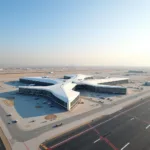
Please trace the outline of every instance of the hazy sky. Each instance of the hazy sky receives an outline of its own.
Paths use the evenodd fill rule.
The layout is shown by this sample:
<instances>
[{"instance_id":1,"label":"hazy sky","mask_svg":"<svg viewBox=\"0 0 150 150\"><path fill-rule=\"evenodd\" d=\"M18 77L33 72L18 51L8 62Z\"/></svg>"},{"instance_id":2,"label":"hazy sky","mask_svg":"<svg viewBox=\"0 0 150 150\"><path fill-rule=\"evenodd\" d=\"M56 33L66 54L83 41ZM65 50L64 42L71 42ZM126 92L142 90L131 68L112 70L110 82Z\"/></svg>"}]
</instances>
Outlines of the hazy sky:
<instances>
[{"instance_id":1,"label":"hazy sky","mask_svg":"<svg viewBox=\"0 0 150 150\"><path fill-rule=\"evenodd\" d=\"M0 64L5 65L84 65L95 65L102 66L106 65L143 66L150 66L150 0L23 0L0 0Z\"/></svg>"}]
</instances>

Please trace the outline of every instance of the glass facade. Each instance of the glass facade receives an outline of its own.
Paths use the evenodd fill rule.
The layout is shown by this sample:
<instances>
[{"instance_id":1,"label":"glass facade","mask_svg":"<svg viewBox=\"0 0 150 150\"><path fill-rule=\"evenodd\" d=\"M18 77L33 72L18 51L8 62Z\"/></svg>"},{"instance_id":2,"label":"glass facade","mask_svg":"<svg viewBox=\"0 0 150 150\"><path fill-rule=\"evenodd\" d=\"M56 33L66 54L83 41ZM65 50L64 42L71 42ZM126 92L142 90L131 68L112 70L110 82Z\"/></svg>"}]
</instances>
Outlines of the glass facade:
<instances>
[{"instance_id":1,"label":"glass facade","mask_svg":"<svg viewBox=\"0 0 150 150\"><path fill-rule=\"evenodd\" d=\"M45 96L43 97L49 98L55 102L66 108L67 108L67 103L63 101L55 96L49 91L41 90L33 89L19 88L19 93L28 94L40 96Z\"/></svg>"},{"instance_id":2,"label":"glass facade","mask_svg":"<svg viewBox=\"0 0 150 150\"><path fill-rule=\"evenodd\" d=\"M19 81L23 83L30 84L40 85L44 86L53 85L52 83L47 83L36 81L29 80L25 79L20 79Z\"/></svg>"},{"instance_id":3,"label":"glass facade","mask_svg":"<svg viewBox=\"0 0 150 150\"><path fill-rule=\"evenodd\" d=\"M78 103L80 99L79 96L77 98L73 100L70 104L71 108L72 108Z\"/></svg>"},{"instance_id":4,"label":"glass facade","mask_svg":"<svg viewBox=\"0 0 150 150\"><path fill-rule=\"evenodd\" d=\"M77 85L75 89L75 90L80 91L81 90L85 90L93 92L106 93L122 94L126 94L127 93L127 89L122 87L118 88L120 87L97 87L99 86L95 87L97 86L87 85Z\"/></svg>"}]
</instances>

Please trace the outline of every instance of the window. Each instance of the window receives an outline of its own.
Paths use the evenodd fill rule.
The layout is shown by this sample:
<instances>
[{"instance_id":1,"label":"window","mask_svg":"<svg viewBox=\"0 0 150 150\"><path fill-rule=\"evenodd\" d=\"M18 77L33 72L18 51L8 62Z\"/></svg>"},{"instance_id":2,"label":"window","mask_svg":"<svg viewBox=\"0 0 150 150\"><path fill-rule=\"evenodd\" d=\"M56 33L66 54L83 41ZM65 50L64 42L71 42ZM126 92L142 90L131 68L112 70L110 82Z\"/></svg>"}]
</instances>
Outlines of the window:
<instances>
[{"instance_id":1,"label":"window","mask_svg":"<svg viewBox=\"0 0 150 150\"><path fill-rule=\"evenodd\" d=\"M79 95L76 99L71 102L71 108L78 102L79 98Z\"/></svg>"}]
</instances>

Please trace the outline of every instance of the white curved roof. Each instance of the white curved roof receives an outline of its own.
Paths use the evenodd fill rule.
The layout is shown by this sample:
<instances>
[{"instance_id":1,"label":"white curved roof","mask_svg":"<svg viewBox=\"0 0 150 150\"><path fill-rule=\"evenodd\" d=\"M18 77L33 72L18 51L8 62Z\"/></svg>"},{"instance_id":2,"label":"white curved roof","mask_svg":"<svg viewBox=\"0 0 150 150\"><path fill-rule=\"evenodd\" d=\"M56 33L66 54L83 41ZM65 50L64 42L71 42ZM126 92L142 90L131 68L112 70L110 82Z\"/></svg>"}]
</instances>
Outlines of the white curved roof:
<instances>
[{"instance_id":1,"label":"white curved roof","mask_svg":"<svg viewBox=\"0 0 150 150\"><path fill-rule=\"evenodd\" d=\"M108 85L95 83L90 82L92 83L88 82L81 82L77 84L80 85L88 85L96 87L109 88L125 88L121 86L119 86L113 85L115 86L111 85Z\"/></svg>"},{"instance_id":2,"label":"white curved roof","mask_svg":"<svg viewBox=\"0 0 150 150\"><path fill-rule=\"evenodd\" d=\"M54 95L65 102L72 102L80 93L72 89L78 84L88 85L101 87L116 88L124 88L120 86L103 85L104 83L111 82L115 81L128 80L128 78L109 78L103 79L83 80L88 77L93 77L89 75L76 74L78 75L64 75L71 78L69 80L59 79L52 79L48 77L28 77L22 78L20 79L24 79L28 80L41 82L46 83L50 83L55 85L49 86L19 86L23 88L34 89L39 89L49 91Z\"/></svg>"},{"instance_id":3,"label":"white curved roof","mask_svg":"<svg viewBox=\"0 0 150 150\"><path fill-rule=\"evenodd\" d=\"M19 79L23 79L33 81L37 81L43 83L47 83L54 84L61 83L66 80L64 79L55 79L54 77L54 79L47 77L24 77Z\"/></svg>"},{"instance_id":4,"label":"white curved roof","mask_svg":"<svg viewBox=\"0 0 150 150\"><path fill-rule=\"evenodd\" d=\"M35 89L40 90L50 91L53 95L67 103L67 102L71 102L78 96L79 96L80 93L76 91L72 90L76 85L77 84L71 83L68 83L64 84L58 84L51 86L19 86L19 88Z\"/></svg>"},{"instance_id":5,"label":"white curved roof","mask_svg":"<svg viewBox=\"0 0 150 150\"><path fill-rule=\"evenodd\" d=\"M68 74L70 75L65 75L65 77L68 77L72 79L73 81L73 79L78 80L85 80L83 79L90 77L94 77L90 75L78 74Z\"/></svg>"},{"instance_id":6,"label":"white curved roof","mask_svg":"<svg viewBox=\"0 0 150 150\"><path fill-rule=\"evenodd\" d=\"M107 83L112 82L126 80L128 80L128 78L108 78L104 79L94 79L90 80L92 79L88 80L84 80L80 82L75 82L77 83L90 84L90 85L93 84L94 85Z\"/></svg>"}]
</instances>

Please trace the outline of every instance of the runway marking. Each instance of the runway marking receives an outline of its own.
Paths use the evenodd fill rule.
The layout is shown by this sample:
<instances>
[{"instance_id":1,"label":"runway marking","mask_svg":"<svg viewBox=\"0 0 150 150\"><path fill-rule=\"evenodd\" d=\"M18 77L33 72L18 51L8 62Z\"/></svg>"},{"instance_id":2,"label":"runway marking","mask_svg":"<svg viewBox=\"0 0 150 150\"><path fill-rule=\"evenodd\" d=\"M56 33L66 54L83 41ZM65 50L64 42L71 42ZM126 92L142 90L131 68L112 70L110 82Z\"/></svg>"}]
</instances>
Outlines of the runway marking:
<instances>
[{"instance_id":1,"label":"runway marking","mask_svg":"<svg viewBox=\"0 0 150 150\"><path fill-rule=\"evenodd\" d=\"M93 128L94 131L99 135L100 135L99 131L95 128ZM89 124L87 125L91 128L93 127Z\"/></svg>"},{"instance_id":2,"label":"runway marking","mask_svg":"<svg viewBox=\"0 0 150 150\"><path fill-rule=\"evenodd\" d=\"M135 119L133 118L130 119L131 121Z\"/></svg>"},{"instance_id":3,"label":"runway marking","mask_svg":"<svg viewBox=\"0 0 150 150\"><path fill-rule=\"evenodd\" d=\"M150 126L150 125L149 124L146 128L147 130Z\"/></svg>"},{"instance_id":4,"label":"runway marking","mask_svg":"<svg viewBox=\"0 0 150 150\"><path fill-rule=\"evenodd\" d=\"M22 143L25 145L25 146L27 150L30 150L28 146L27 146L25 142Z\"/></svg>"},{"instance_id":5,"label":"runway marking","mask_svg":"<svg viewBox=\"0 0 150 150\"><path fill-rule=\"evenodd\" d=\"M120 150L114 146L107 138L103 138L104 141L111 147L115 150Z\"/></svg>"},{"instance_id":6,"label":"runway marking","mask_svg":"<svg viewBox=\"0 0 150 150\"><path fill-rule=\"evenodd\" d=\"M126 114L124 115L132 117L146 124L149 124L150 122L143 120L136 116L133 116L129 114Z\"/></svg>"},{"instance_id":7,"label":"runway marking","mask_svg":"<svg viewBox=\"0 0 150 150\"><path fill-rule=\"evenodd\" d=\"M122 147L121 150L123 150L131 143L128 143Z\"/></svg>"},{"instance_id":8,"label":"runway marking","mask_svg":"<svg viewBox=\"0 0 150 150\"><path fill-rule=\"evenodd\" d=\"M101 140L99 139L98 139L92 143L94 143L94 144L98 142L99 141Z\"/></svg>"},{"instance_id":9,"label":"runway marking","mask_svg":"<svg viewBox=\"0 0 150 150\"><path fill-rule=\"evenodd\" d=\"M95 128L112 120L115 118L119 117L119 116L128 112L131 110L132 110L142 105L144 105L144 104L149 102L150 100L146 101L135 106L128 109L124 111L119 114L118 114L113 117L109 118L109 119L102 122L92 127L81 132L66 139L50 147L52 148L52 149L57 147L75 138L89 131L90 131Z\"/></svg>"},{"instance_id":10,"label":"runway marking","mask_svg":"<svg viewBox=\"0 0 150 150\"><path fill-rule=\"evenodd\" d=\"M117 150L119 149L115 147L108 139L103 137L104 136L100 136L100 140L103 140L104 141L111 147L115 150ZM93 128L94 131L99 135L100 135L100 132L95 128ZM88 124L90 128L93 127L89 124Z\"/></svg>"}]
</instances>

